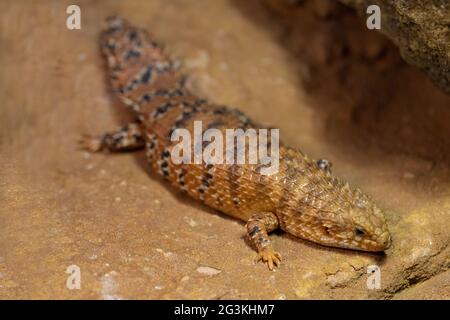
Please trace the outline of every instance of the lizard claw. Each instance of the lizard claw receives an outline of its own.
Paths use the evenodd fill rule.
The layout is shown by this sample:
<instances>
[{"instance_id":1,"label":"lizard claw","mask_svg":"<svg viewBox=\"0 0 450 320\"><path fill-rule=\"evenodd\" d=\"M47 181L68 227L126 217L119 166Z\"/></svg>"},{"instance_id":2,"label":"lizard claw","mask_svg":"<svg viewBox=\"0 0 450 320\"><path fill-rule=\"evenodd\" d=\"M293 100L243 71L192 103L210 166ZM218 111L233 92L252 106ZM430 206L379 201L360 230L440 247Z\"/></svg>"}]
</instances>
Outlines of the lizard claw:
<instances>
[{"instance_id":1,"label":"lizard claw","mask_svg":"<svg viewBox=\"0 0 450 320\"><path fill-rule=\"evenodd\" d=\"M257 262L261 260L265 263L267 263L270 270L272 271L274 268L274 266L279 266L281 262L281 255L270 247L266 247L259 252L255 260L255 262Z\"/></svg>"},{"instance_id":2,"label":"lizard claw","mask_svg":"<svg viewBox=\"0 0 450 320\"><path fill-rule=\"evenodd\" d=\"M87 134L83 134L81 138L79 139L78 144L81 149L86 150L91 152L95 152L100 151L102 147L102 143L100 139L93 136Z\"/></svg>"}]
</instances>

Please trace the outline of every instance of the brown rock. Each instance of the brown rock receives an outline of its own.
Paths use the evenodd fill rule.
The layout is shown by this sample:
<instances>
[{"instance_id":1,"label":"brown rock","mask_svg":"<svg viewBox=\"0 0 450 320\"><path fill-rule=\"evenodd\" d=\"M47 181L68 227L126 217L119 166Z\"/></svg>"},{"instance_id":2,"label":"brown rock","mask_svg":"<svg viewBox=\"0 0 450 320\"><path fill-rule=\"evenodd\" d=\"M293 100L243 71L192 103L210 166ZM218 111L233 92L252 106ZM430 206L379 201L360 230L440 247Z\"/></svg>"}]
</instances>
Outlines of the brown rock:
<instances>
[{"instance_id":1,"label":"brown rock","mask_svg":"<svg viewBox=\"0 0 450 320\"><path fill-rule=\"evenodd\" d=\"M382 19L381 32L390 38L399 48L403 56L408 62L417 66L427 72L437 85L441 87L448 93L450 92L450 2L443 0L417 0L407 1L385 0L371 1L373 0L340 0L344 3L358 9L361 15L366 15L366 8L370 5L376 4L380 6Z\"/></svg>"}]
</instances>

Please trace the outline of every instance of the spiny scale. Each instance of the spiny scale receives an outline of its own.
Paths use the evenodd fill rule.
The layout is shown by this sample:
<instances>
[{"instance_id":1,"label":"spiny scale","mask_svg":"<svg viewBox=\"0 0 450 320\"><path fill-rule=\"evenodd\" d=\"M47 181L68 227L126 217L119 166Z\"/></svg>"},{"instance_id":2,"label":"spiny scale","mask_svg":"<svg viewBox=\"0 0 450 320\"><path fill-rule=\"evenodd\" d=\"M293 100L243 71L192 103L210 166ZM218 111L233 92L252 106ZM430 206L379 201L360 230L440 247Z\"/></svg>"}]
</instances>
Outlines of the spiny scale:
<instances>
[{"instance_id":1,"label":"spiny scale","mask_svg":"<svg viewBox=\"0 0 450 320\"><path fill-rule=\"evenodd\" d=\"M177 70L178 64L172 61L145 31L131 26L119 17L108 18L108 28L101 36L101 47L107 61L112 87L122 101L130 108L137 118L136 124L130 124L118 132L105 134L95 138L86 138L83 142L84 146L93 151L104 149L116 151L145 148L151 167L181 191L213 208L247 222L248 236L257 249L259 256L271 269L280 262L280 255L273 250L267 232L280 228L298 237L326 245L369 251L381 251L389 246L390 238L383 212L363 193L352 189L331 175L328 162L323 160L316 162L306 157L300 151L280 145L279 171L271 175L261 175L261 164L229 165L184 164L176 165L171 160L171 151L176 143L169 140L174 129L185 128L193 134L193 121L202 121L203 129L214 128L221 130L257 128L242 112L209 102L192 94L184 86L185 78Z\"/></svg>"}]
</instances>

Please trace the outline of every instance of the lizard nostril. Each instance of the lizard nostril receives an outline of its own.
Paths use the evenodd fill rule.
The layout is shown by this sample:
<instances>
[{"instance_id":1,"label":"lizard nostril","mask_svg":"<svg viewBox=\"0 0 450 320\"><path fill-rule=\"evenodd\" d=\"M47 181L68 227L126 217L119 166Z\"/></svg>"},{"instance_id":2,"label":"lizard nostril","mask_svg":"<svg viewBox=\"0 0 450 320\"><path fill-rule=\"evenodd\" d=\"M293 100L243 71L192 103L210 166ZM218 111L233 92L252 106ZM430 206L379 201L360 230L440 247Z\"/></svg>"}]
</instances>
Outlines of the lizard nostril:
<instances>
[{"instance_id":1,"label":"lizard nostril","mask_svg":"<svg viewBox=\"0 0 450 320\"><path fill-rule=\"evenodd\" d=\"M386 242L386 248L390 247L392 243L392 241L390 237L389 237L387 241Z\"/></svg>"},{"instance_id":2,"label":"lizard nostril","mask_svg":"<svg viewBox=\"0 0 450 320\"><path fill-rule=\"evenodd\" d=\"M384 249L388 249L391 245L392 241L390 235L387 235L383 241L382 244L383 242Z\"/></svg>"}]
</instances>

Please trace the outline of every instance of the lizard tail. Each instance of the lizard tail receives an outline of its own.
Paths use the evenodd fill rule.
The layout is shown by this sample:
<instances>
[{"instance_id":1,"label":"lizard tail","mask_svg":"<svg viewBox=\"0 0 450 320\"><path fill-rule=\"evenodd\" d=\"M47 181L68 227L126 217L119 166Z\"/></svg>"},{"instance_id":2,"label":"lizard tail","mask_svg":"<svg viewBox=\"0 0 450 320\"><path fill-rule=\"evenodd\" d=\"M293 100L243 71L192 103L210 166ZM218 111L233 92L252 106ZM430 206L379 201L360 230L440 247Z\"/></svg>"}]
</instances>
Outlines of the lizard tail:
<instances>
[{"instance_id":1,"label":"lizard tail","mask_svg":"<svg viewBox=\"0 0 450 320\"><path fill-rule=\"evenodd\" d=\"M116 16L107 17L107 26L100 39L101 47L103 53L106 58L110 76L111 83L114 90L122 101L136 112L140 112L143 106L159 96L182 95L184 90L184 77L177 72L179 63L170 59L161 46L144 30L135 27L131 25L125 20Z\"/></svg>"}]
</instances>

